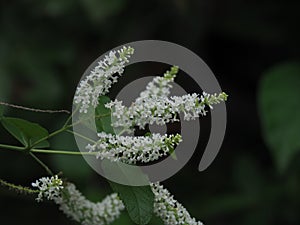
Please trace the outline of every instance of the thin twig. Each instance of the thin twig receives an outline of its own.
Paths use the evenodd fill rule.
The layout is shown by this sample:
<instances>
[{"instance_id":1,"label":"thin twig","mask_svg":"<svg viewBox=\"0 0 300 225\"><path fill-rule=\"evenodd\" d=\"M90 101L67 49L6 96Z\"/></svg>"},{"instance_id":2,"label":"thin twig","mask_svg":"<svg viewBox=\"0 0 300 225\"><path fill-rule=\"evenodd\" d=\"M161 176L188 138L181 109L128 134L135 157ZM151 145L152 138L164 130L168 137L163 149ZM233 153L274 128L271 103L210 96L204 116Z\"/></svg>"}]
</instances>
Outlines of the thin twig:
<instances>
[{"instance_id":1,"label":"thin twig","mask_svg":"<svg viewBox=\"0 0 300 225\"><path fill-rule=\"evenodd\" d=\"M66 110L47 110L32 108L22 106L13 104L5 103L7 102L1 102L0 100L0 105L2 105L18 109L30 111L42 113L64 113L71 114L70 111Z\"/></svg>"},{"instance_id":2,"label":"thin twig","mask_svg":"<svg viewBox=\"0 0 300 225\"><path fill-rule=\"evenodd\" d=\"M83 139L92 143L96 143L97 142L81 134L74 131L68 130L65 131L69 133L70 133L79 137Z\"/></svg>"},{"instance_id":3,"label":"thin twig","mask_svg":"<svg viewBox=\"0 0 300 225\"><path fill-rule=\"evenodd\" d=\"M44 163L36 156L31 152L28 153L44 168L49 175L53 176L54 174L45 163Z\"/></svg>"},{"instance_id":4,"label":"thin twig","mask_svg":"<svg viewBox=\"0 0 300 225\"><path fill-rule=\"evenodd\" d=\"M21 186L22 185L16 185L8 182L1 179L0 180L0 185L1 185L8 188L12 190L14 190L20 193L31 194L35 194L40 192L38 190L34 190L30 188Z\"/></svg>"}]
</instances>

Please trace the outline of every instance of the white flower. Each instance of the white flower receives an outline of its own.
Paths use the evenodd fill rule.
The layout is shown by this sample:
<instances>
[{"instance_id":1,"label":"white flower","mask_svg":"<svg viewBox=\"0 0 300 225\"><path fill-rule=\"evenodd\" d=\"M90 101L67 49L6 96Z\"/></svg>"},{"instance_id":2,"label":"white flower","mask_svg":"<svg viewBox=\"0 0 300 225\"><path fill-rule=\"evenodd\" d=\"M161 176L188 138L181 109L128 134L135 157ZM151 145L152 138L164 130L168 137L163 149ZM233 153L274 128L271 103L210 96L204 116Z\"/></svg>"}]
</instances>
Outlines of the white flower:
<instances>
[{"instance_id":1,"label":"white flower","mask_svg":"<svg viewBox=\"0 0 300 225\"><path fill-rule=\"evenodd\" d=\"M212 109L213 109L213 105L216 104L217 104L223 101L226 101L228 96L227 94L223 92L219 94L209 94L205 92L203 92L203 95L201 97L201 102L204 102L202 103L208 106Z\"/></svg>"},{"instance_id":2,"label":"white flower","mask_svg":"<svg viewBox=\"0 0 300 225\"><path fill-rule=\"evenodd\" d=\"M225 93L215 94L211 95L204 92L200 97L197 93L182 95L184 96L171 96L170 98L165 96L156 96L153 98L148 98L146 93L144 98L140 96L129 108L122 105L122 101L116 100L106 104L105 107L112 109L112 126L116 128L121 128L128 132L132 132L134 126L138 126L142 129L144 129L146 124L152 124L163 125L170 122L178 121L177 114L184 113L184 120L193 120L197 118L201 115L206 115L206 106L213 108L213 104L216 104L226 100L227 96Z\"/></svg>"},{"instance_id":3,"label":"white flower","mask_svg":"<svg viewBox=\"0 0 300 225\"><path fill-rule=\"evenodd\" d=\"M168 190L158 183L152 183L151 186L153 192L155 196L154 211L154 213L162 219L165 225L186 225L184 224L193 225L203 225L203 223L199 221L196 221L196 219L191 217L187 210L177 201L173 197Z\"/></svg>"},{"instance_id":4,"label":"white flower","mask_svg":"<svg viewBox=\"0 0 300 225\"><path fill-rule=\"evenodd\" d=\"M182 140L180 134L174 135L169 135L152 134L149 136L138 136L134 137L128 136L122 136L109 134L102 132L98 134L99 139L94 145L88 144L86 147L87 150L91 152L96 152L98 158L104 159L108 159L112 161L120 161L125 163L134 164L138 162L147 163L158 159L161 157L166 155L174 150L175 145L179 144Z\"/></svg>"},{"instance_id":5,"label":"white flower","mask_svg":"<svg viewBox=\"0 0 300 225\"><path fill-rule=\"evenodd\" d=\"M74 184L70 183L65 183L63 188L63 182L57 175L50 177L42 177L31 185L38 188L41 192L36 200L40 201L45 198L52 200L59 205L59 209L64 212L67 216L83 225L105 225L111 223L117 219L125 208L123 203L116 193L107 196L102 202L94 203L86 199L76 188ZM154 195L154 213L164 221L165 225L182 225L186 224L191 225L203 225L201 222L197 222L180 203L175 200L168 190L158 183L151 183L150 185Z\"/></svg>"},{"instance_id":6,"label":"white flower","mask_svg":"<svg viewBox=\"0 0 300 225\"><path fill-rule=\"evenodd\" d=\"M42 201L43 198L53 201L60 206L59 208L69 217L83 225L102 225L109 224L119 217L121 211L125 208L123 203L119 198L117 194L112 194L106 197L102 202L94 203L86 199L76 188L74 184L70 183L66 183L63 188L63 183L61 179L59 179L57 175L50 177L43 177L38 180L32 184L33 187L37 187L40 191L38 196L37 201Z\"/></svg>"},{"instance_id":7,"label":"white flower","mask_svg":"<svg viewBox=\"0 0 300 225\"><path fill-rule=\"evenodd\" d=\"M152 81L147 84L146 89L145 91L141 92L139 98L136 99L136 102L140 102L144 100L145 99L154 99L160 97L165 97L169 95L170 93L170 88L172 88L172 86L170 83L174 81L174 77L175 78L179 68L176 66L172 66L170 70L171 71L166 71L163 77L158 77L160 76L155 77Z\"/></svg>"},{"instance_id":8,"label":"white flower","mask_svg":"<svg viewBox=\"0 0 300 225\"><path fill-rule=\"evenodd\" d=\"M111 223L117 219L125 208L123 203L116 193L114 193L106 197L102 202L94 203L86 199L76 188L74 184L70 183L65 183L63 189L62 182L57 176L45 177L41 178L31 185L40 189L41 197L39 194L39 201L45 198L52 200L59 205L60 210L64 212L71 219L78 222L83 225L106 225ZM175 200L168 190L158 183L151 183L150 185L154 195L154 213L164 221L165 225L204 225L200 222L197 222L180 203Z\"/></svg>"},{"instance_id":9,"label":"white flower","mask_svg":"<svg viewBox=\"0 0 300 225\"><path fill-rule=\"evenodd\" d=\"M177 96L167 97L170 93L171 84L174 80L178 71L178 67L172 66L170 71L166 72L163 77L156 77L146 86L146 90L140 93L140 95L130 107L125 107L122 103L122 101L115 100L108 103L104 106L112 110L112 126L121 129L126 132L132 133L134 126L138 126L140 129L144 129L146 124L152 124L163 125L170 122L178 121L177 115L180 113L184 114L184 120L193 120L197 118L201 115L206 115L206 106L213 110L213 104L217 104L227 99L227 95L223 92L219 94L208 94L204 92L201 96L195 93L181 96Z\"/></svg>"},{"instance_id":10,"label":"white flower","mask_svg":"<svg viewBox=\"0 0 300 225\"><path fill-rule=\"evenodd\" d=\"M108 92L112 84L117 82L117 77L116 72L120 75L124 72L125 65L132 54L133 54L134 50L133 48L124 46L123 48L117 51L110 51L108 55L105 56L103 60L99 61L97 66L91 71L89 75L82 80L77 88L74 99L74 102L79 105L80 109L79 108L80 113L87 113L88 109L91 105L95 108L98 104L98 100L99 96L104 95Z\"/></svg>"},{"instance_id":11,"label":"white flower","mask_svg":"<svg viewBox=\"0 0 300 225\"><path fill-rule=\"evenodd\" d=\"M75 221L79 222L83 225L101 225L110 224L120 216L121 211L125 209L123 202L119 198L117 194L112 194L106 197L102 202L94 203L88 200L76 189L75 185L71 183L67 183L66 186L62 192L60 198L53 199L56 203L56 204L60 205L60 210L64 212L67 216L71 218Z\"/></svg>"},{"instance_id":12,"label":"white flower","mask_svg":"<svg viewBox=\"0 0 300 225\"><path fill-rule=\"evenodd\" d=\"M49 200L53 200L59 197L61 189L63 189L62 182L62 180L57 177L59 176L56 175L49 178L50 177L43 177L33 183L32 182L32 186L38 188L39 190L40 191L36 200L40 202L41 200L42 202L43 198L47 198Z\"/></svg>"}]
</instances>

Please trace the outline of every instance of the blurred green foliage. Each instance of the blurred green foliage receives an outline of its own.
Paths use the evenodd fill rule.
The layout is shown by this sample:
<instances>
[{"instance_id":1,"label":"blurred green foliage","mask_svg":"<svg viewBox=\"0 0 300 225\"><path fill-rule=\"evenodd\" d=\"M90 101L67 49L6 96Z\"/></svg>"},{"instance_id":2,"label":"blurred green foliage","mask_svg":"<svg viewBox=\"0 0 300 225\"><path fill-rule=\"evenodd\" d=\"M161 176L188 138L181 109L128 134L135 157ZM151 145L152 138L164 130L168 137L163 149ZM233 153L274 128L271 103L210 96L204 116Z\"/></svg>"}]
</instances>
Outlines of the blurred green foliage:
<instances>
[{"instance_id":1,"label":"blurred green foliage","mask_svg":"<svg viewBox=\"0 0 300 225\"><path fill-rule=\"evenodd\" d=\"M282 65L278 65L268 71L264 76L261 82L259 93L259 102L264 135L266 141L271 151L272 155L279 170L282 172L287 169L290 162L297 156L296 153L300 152L300 83L300 63L287 63Z\"/></svg>"},{"instance_id":2,"label":"blurred green foliage","mask_svg":"<svg viewBox=\"0 0 300 225\"><path fill-rule=\"evenodd\" d=\"M228 110L228 125L227 134L219 156L206 172L198 173L197 167L209 133L209 118L202 118L201 123L201 136L199 148L191 162L175 176L165 182L166 186L189 211L192 215L208 224L268 225L289 224L299 225L300 221L300 178L298 129L299 119L299 92L297 86L299 74L296 64L286 64L282 66L282 62L299 60L300 52L298 23L300 2L291 0L268 0L247 2L239 0L220 1L182 0L153 1L149 2L134 0L88 0L70 1L49 0L41 1L28 0L0 1L0 101L45 109L71 109L73 95L77 84L84 71L93 60L111 48L131 41L147 39L157 39L175 42L189 48L202 57L215 73L222 87L230 96L227 106ZM44 224L73 224L51 203L37 204L31 196L21 196L1 188L0 193L0 216L1 224ZM63 171L64 175L74 182L91 200L98 201L111 192L109 185L88 166L83 159L75 156L48 156L42 155L41 158L48 163L55 172ZM37 178L47 174L29 156L0 149L0 178L19 184L28 185ZM5 116L18 117L38 123L52 131L62 126L67 116L60 114L50 115L21 111L5 107ZM71 150L76 149L76 144L71 134L63 134L50 140L52 148ZM0 126L0 143L19 144ZM128 216L124 214L114 224L133 224ZM145 68L147 73L161 74L161 69L152 65ZM161 224L160 220L153 219L150 224Z\"/></svg>"}]
</instances>

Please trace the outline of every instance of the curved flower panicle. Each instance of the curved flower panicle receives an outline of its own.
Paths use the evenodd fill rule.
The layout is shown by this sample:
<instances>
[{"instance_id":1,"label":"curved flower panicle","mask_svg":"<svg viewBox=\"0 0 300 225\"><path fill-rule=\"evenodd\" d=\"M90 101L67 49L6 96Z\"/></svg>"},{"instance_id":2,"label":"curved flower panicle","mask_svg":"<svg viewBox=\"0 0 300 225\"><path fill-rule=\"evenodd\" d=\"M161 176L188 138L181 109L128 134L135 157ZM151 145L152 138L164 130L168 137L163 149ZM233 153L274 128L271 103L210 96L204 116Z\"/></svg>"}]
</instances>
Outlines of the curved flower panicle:
<instances>
[{"instance_id":1,"label":"curved flower panicle","mask_svg":"<svg viewBox=\"0 0 300 225\"><path fill-rule=\"evenodd\" d=\"M121 211L125 209L123 202L119 198L117 194L112 194L107 196L102 202L94 203L88 200L76 189L75 185L71 183L67 183L64 189L61 193L61 197L54 199L56 204L60 205L60 210L64 212L67 216L71 218L75 221L79 222L83 225L103 225L110 224L120 216Z\"/></svg>"},{"instance_id":2,"label":"curved flower panicle","mask_svg":"<svg viewBox=\"0 0 300 225\"><path fill-rule=\"evenodd\" d=\"M177 117L176 119L177 114L182 113L184 114L184 120L193 120L199 117L200 115L205 116L207 112L206 107L213 109L213 105L227 100L227 95L223 92L219 94L208 94L204 92L201 96L195 93L191 94L187 94L182 96L175 96L167 97L165 96L157 98L155 100L144 98L146 99L138 98L139 101L134 103L129 107L125 107L122 103L122 101L115 100L110 102L104 105L112 110L112 126L116 128L122 128L128 132L132 132L133 127L137 125L140 129L144 129L146 124L152 124L163 125L167 123L172 122L178 121Z\"/></svg>"},{"instance_id":3,"label":"curved flower panicle","mask_svg":"<svg viewBox=\"0 0 300 225\"><path fill-rule=\"evenodd\" d=\"M165 72L163 77L158 76L153 79L152 81L147 84L146 89L146 90L140 93L140 95L135 101L136 104L147 100L148 102L150 99L154 100L160 97L165 97L169 95L170 93L170 88L172 88L171 82L174 82L174 80L178 72L179 68L178 66L172 66L170 70Z\"/></svg>"},{"instance_id":4,"label":"curved flower panicle","mask_svg":"<svg viewBox=\"0 0 300 225\"><path fill-rule=\"evenodd\" d=\"M79 85L77 88L74 99L74 103L79 104L79 109L80 113L87 113L89 106L91 105L95 107L97 106L99 96L104 95L108 92L113 83L117 83L118 75L120 75L124 72L125 64L129 62L128 60L134 52L134 48L124 46L122 49L115 51L110 51L108 55L105 56L103 60L99 61L98 64L90 73L85 79L81 80Z\"/></svg>"},{"instance_id":5,"label":"curved flower panicle","mask_svg":"<svg viewBox=\"0 0 300 225\"><path fill-rule=\"evenodd\" d=\"M102 132L98 133L99 139L94 145L88 144L86 148L89 152L96 152L96 157L103 159L108 159L112 161L118 161L131 164L135 164L139 162L145 163L157 160L161 157L166 155L174 150L175 145L179 144L182 140L181 135L178 134L174 135L168 135L152 134L149 136L138 136L134 137L128 136L122 136L109 134Z\"/></svg>"},{"instance_id":6,"label":"curved flower panicle","mask_svg":"<svg viewBox=\"0 0 300 225\"><path fill-rule=\"evenodd\" d=\"M79 222L83 225L103 225L110 224L120 216L121 211L125 209L123 202L121 201L116 193L107 196L102 202L94 203L86 199L76 188L74 184L70 183L65 183L63 187L63 181L56 175L51 177L43 177L38 180L32 184L33 187L37 187L40 191L38 195L37 201L42 201L45 197L45 199L52 200L61 207L58 208L64 212L67 216L75 221Z\"/></svg>"},{"instance_id":7,"label":"curved flower panicle","mask_svg":"<svg viewBox=\"0 0 300 225\"><path fill-rule=\"evenodd\" d=\"M67 215L71 219L78 222L83 225L108 225L117 219L125 208L123 203L116 193L109 195L100 202L94 203L90 201L79 192L74 184L65 182L63 187L63 181L56 176L44 177L31 184L33 187L37 187L40 191L38 202L45 198L53 201L60 206L59 209ZM198 221L194 218L192 218L186 209L177 201L173 197L168 190L158 183L151 183L150 186L154 194L154 213L163 220L166 225L181 225L185 224L192 225L203 225L203 223ZM53 195L53 191L49 191L49 187L54 188L55 190L55 195Z\"/></svg>"},{"instance_id":8,"label":"curved flower panicle","mask_svg":"<svg viewBox=\"0 0 300 225\"><path fill-rule=\"evenodd\" d=\"M158 216L164 221L165 225L180 225L184 224L193 225L203 225L203 223L199 221L196 221L196 219L191 217L187 210L177 201L173 197L168 190L158 183L152 183L151 186L153 192L155 196L154 211L154 213Z\"/></svg>"}]
</instances>

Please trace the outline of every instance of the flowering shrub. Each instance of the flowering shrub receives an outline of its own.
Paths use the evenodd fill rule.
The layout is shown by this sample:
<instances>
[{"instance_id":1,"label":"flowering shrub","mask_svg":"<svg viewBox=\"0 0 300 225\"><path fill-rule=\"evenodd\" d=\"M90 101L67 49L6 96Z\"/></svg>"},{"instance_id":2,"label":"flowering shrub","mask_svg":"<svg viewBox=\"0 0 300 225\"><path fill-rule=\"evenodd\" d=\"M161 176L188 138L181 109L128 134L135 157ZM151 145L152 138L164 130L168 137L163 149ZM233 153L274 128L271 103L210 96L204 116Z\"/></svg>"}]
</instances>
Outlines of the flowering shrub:
<instances>
[{"instance_id":1,"label":"flowering shrub","mask_svg":"<svg viewBox=\"0 0 300 225\"><path fill-rule=\"evenodd\" d=\"M183 120L193 120L201 116L205 116L208 108L213 110L213 105L225 101L227 97L226 93L208 94L204 92L201 96L195 93L181 96L169 96L171 88L179 68L174 66L161 77L155 77L147 86L145 91L141 92L139 97L128 107L124 106L121 100L110 100L105 95L122 74L130 56L135 53L132 47L124 47L117 51L112 51L101 60L95 68L80 83L75 93L74 102L77 106L80 113L88 115L90 109L96 110L100 103L108 114L110 122L105 128L102 123L97 123L98 137L96 141L70 130L75 124L71 122L72 114L61 129L49 134L47 130L39 125L17 118L10 118L0 114L1 122L4 128L22 143L23 147L0 144L1 148L29 153L49 173L49 177L43 177L31 184L34 189L19 186L0 180L1 184L24 193L37 194L37 202L46 199L54 201L69 218L84 225L109 224L118 218L122 211L126 208L133 221L138 224L147 224L150 220L153 213L162 219L165 224L170 225L183 224L198 225L203 224L191 217L187 210L159 183L149 183L149 186L141 187L130 187L111 182L112 189L117 192L106 197L102 202L94 203L86 199L76 188L74 184L63 180L55 175L34 153L67 154L79 155L84 154L93 155L97 158L132 164L154 162L163 157L171 154L182 139L180 134L163 135L156 133L139 136L121 136L132 133L136 127L143 129L149 124L163 125L171 122L179 121L178 114L183 113ZM66 130L89 141L86 147L87 152L77 152L46 149L50 147L48 139ZM21 107L23 110L43 111ZM98 100L106 98L105 104ZM13 105L5 104L12 107L19 107ZM66 111L51 111L57 113ZM44 112L52 112L48 110Z\"/></svg>"}]
</instances>

